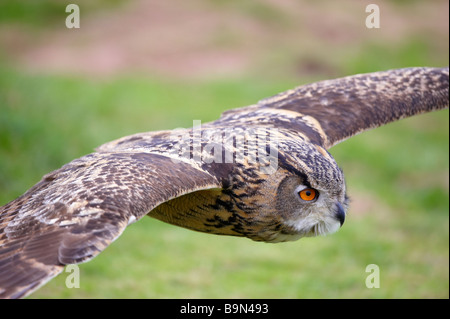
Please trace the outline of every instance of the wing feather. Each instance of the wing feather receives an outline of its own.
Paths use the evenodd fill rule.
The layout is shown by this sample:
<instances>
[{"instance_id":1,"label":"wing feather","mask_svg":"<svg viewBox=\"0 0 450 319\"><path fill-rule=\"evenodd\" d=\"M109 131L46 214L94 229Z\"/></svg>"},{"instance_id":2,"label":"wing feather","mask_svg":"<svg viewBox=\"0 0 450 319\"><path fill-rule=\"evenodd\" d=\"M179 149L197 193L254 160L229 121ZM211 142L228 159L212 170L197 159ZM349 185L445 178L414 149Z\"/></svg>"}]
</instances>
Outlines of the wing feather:
<instances>
[{"instance_id":1,"label":"wing feather","mask_svg":"<svg viewBox=\"0 0 450 319\"><path fill-rule=\"evenodd\" d=\"M123 232L130 221L138 220L159 204L176 197L196 190L221 187L218 179L207 172L194 167L185 162L175 162L161 155L140 153L111 153L99 152L82 157L43 177L41 181L19 198L0 208L0 298L16 298L25 296L62 271L64 265L88 261L102 251Z\"/></svg>"},{"instance_id":2,"label":"wing feather","mask_svg":"<svg viewBox=\"0 0 450 319\"><path fill-rule=\"evenodd\" d=\"M391 70L372 73L355 75L332 80L328 80L301 86L262 100L258 104L225 112L217 122L224 125L238 121L245 122L247 118L250 126L258 120L261 124L277 127L288 127L301 132L309 137L310 141L328 149L342 141L356 134L403 118L430 111L449 107L449 68L425 68L417 67Z\"/></svg>"}]
</instances>

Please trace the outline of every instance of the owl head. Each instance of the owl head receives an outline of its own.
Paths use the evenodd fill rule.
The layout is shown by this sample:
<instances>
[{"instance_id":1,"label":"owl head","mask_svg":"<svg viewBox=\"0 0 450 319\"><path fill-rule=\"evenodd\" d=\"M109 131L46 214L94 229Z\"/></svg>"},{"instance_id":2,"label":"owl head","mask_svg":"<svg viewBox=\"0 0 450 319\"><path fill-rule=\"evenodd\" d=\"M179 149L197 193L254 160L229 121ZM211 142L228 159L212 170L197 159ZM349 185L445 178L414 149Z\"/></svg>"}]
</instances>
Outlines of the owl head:
<instances>
[{"instance_id":1,"label":"owl head","mask_svg":"<svg viewBox=\"0 0 450 319\"><path fill-rule=\"evenodd\" d=\"M301 143L297 141L296 146L280 143L278 170L267 179L265 185L261 187L262 193L261 199L263 203L260 210L263 217L268 220L277 220L279 224L270 226L262 232L264 240L272 242L291 241L304 237L309 237L334 233L342 226L345 220L349 201L346 191L346 186L343 173L332 156L323 147L310 143Z\"/></svg>"}]
</instances>

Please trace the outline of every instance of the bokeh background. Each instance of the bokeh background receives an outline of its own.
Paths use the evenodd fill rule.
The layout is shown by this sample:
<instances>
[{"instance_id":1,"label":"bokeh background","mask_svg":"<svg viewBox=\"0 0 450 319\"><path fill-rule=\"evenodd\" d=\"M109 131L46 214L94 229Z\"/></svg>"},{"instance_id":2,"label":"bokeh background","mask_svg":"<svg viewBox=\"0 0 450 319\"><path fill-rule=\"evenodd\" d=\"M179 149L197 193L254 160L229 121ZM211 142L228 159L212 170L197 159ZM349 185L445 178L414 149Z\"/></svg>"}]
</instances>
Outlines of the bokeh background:
<instances>
[{"instance_id":1,"label":"bokeh background","mask_svg":"<svg viewBox=\"0 0 450 319\"><path fill-rule=\"evenodd\" d=\"M449 62L449 2L445 0L425 1L190 0L76 1L81 10L81 29L66 29L66 2L57 0L27 1L1 0L0 5L0 206L22 194L45 174L113 139L138 132L191 126L193 120L213 121L225 110L255 103L260 99L308 82L359 73L414 66L446 66ZM449 114L446 110L401 121L355 137L333 148L331 152L345 172L352 203L345 225L338 233L326 237L303 239L294 243L267 244L253 242L247 239L209 235L178 228L147 217L128 228L122 237L91 262L81 265L80 288L66 289L64 273L33 294L31 298L449 298ZM366 6L372 2L380 5L380 29L365 28ZM380 288L368 289L365 284L369 263L380 267Z\"/></svg>"}]
</instances>

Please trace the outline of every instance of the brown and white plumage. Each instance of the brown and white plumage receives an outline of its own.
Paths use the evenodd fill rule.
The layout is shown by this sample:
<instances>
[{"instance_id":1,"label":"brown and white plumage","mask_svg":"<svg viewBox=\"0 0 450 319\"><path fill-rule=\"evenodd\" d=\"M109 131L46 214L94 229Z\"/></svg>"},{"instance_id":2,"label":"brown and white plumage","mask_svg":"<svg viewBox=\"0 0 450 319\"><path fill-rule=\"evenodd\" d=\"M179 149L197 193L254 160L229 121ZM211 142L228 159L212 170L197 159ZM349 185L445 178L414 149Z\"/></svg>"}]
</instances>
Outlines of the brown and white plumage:
<instances>
[{"instance_id":1,"label":"brown and white plumage","mask_svg":"<svg viewBox=\"0 0 450 319\"><path fill-rule=\"evenodd\" d=\"M448 107L449 68L409 68L359 75L315 83L284 92L248 107L227 111L216 121L185 130L142 133L122 138L99 147L96 152L79 158L44 176L42 180L20 197L0 208L0 298L17 298L25 296L61 272L65 265L87 261L102 251L123 232L127 225L147 215L178 226L209 233L247 237L256 241L278 242L334 232L343 224L348 203L343 173L326 149L360 132L406 117ZM268 137L263 147L268 152L275 148L276 167L270 167L272 163L259 159L258 145L251 143L253 136ZM297 196L304 190L318 191L306 200ZM181 140L192 143L198 141L183 150ZM240 138L246 143L237 143Z\"/></svg>"}]
</instances>

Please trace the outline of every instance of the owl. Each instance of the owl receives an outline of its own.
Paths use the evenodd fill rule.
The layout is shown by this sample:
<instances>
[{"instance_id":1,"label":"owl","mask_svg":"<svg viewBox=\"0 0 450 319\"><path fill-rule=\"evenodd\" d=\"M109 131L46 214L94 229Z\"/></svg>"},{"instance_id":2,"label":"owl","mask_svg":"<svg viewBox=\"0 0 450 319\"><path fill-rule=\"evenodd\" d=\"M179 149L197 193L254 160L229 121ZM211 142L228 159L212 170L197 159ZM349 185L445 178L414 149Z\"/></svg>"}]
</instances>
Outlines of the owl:
<instances>
[{"instance_id":1,"label":"owl","mask_svg":"<svg viewBox=\"0 0 450 319\"><path fill-rule=\"evenodd\" d=\"M196 123L192 128L141 133L124 137L100 146L95 152L77 159L46 175L35 185L21 196L0 208L0 298L19 298L28 295L62 271L65 265L85 262L96 256L121 235L125 228L146 215L174 225L205 233L246 237L256 241L271 242L293 241L303 237L330 234L340 229L345 222L349 202L343 173L328 151L334 145L358 133L413 115L445 108L449 106L449 68L406 68L352 76L305 85L262 100L253 105L224 112L218 120L208 123Z\"/></svg>"}]
</instances>

